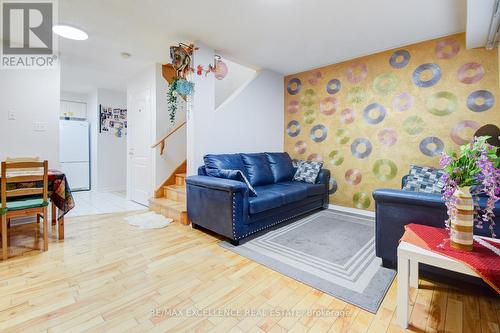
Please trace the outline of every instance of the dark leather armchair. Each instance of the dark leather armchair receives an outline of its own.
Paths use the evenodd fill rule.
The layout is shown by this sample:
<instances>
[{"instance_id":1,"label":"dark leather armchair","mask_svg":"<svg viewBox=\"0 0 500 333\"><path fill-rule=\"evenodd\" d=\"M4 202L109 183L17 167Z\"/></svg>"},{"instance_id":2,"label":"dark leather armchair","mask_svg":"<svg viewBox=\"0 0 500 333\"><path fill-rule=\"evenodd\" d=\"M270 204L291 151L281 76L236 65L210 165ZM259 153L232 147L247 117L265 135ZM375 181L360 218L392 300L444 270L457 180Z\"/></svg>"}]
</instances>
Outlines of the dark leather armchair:
<instances>
[{"instance_id":1,"label":"dark leather armchair","mask_svg":"<svg viewBox=\"0 0 500 333\"><path fill-rule=\"evenodd\" d=\"M446 206L440 194L433 194L413 192L393 189L379 189L373 192L373 197L375 201L376 219L376 255L382 259L385 267L395 267L397 260L397 247L404 232L404 226L410 223L414 223L436 227L443 228L446 219L448 218ZM497 202L494 209L496 226L495 229L497 235L500 235L500 202ZM491 232L486 224L482 229L474 228L474 235L491 237ZM480 207L485 208L487 200L487 197L479 197L479 203ZM406 177L402 179L404 185Z\"/></svg>"}]
</instances>

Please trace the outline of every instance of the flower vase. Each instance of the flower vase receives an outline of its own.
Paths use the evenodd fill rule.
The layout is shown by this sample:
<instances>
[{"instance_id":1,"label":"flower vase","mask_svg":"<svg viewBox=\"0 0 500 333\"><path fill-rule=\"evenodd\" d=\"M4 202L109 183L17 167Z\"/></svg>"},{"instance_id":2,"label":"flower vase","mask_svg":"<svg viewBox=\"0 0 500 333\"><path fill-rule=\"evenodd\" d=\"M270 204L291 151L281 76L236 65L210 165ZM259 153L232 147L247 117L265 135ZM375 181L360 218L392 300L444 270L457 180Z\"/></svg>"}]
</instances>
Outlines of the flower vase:
<instances>
[{"instance_id":1,"label":"flower vase","mask_svg":"<svg viewBox=\"0 0 500 333\"><path fill-rule=\"evenodd\" d=\"M470 186L465 186L463 187L458 187L453 194L455 205L455 213L451 218L451 247L462 250L468 251L472 251L473 247L473 233L474 211L474 205L472 196L470 192Z\"/></svg>"}]
</instances>

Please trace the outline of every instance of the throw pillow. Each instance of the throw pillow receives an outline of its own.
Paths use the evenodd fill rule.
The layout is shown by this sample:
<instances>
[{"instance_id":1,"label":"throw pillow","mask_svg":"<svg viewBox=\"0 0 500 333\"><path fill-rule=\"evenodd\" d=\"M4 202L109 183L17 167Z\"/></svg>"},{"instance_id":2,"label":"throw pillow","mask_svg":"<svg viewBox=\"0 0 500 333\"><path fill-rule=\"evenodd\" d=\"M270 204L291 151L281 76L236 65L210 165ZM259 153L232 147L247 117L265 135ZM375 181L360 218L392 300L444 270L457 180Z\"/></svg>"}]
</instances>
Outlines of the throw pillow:
<instances>
[{"instance_id":1,"label":"throw pillow","mask_svg":"<svg viewBox=\"0 0 500 333\"><path fill-rule=\"evenodd\" d=\"M294 181L300 181L308 183L315 184L319 173L322 167L323 163L315 161L302 161L298 163L298 167L296 172L294 176Z\"/></svg>"},{"instance_id":2,"label":"throw pillow","mask_svg":"<svg viewBox=\"0 0 500 333\"><path fill-rule=\"evenodd\" d=\"M240 170L218 169L207 168L206 171L207 175L214 177L235 180L240 181L245 183L249 190L249 196L253 197L257 197L257 193L253 187L248 180L244 173Z\"/></svg>"},{"instance_id":3,"label":"throw pillow","mask_svg":"<svg viewBox=\"0 0 500 333\"><path fill-rule=\"evenodd\" d=\"M402 190L417 192L430 193L440 194L444 186L444 183L441 179L444 174L442 170L429 167L425 167L421 166L411 165L409 175L406 183Z\"/></svg>"}]
</instances>

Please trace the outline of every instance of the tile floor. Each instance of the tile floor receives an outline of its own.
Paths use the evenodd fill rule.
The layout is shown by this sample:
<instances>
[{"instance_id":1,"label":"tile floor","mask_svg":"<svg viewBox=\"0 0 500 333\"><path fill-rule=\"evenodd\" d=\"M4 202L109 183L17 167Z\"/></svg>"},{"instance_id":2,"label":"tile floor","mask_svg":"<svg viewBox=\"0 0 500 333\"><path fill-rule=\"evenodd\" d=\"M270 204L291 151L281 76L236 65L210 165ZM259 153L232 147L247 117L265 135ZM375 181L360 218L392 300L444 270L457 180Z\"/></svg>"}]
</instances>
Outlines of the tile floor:
<instances>
[{"instance_id":1,"label":"tile floor","mask_svg":"<svg viewBox=\"0 0 500 333\"><path fill-rule=\"evenodd\" d=\"M125 192L108 192L86 191L82 191L80 192L73 192L73 196L75 201L75 207L65 216L70 217L110 213L125 212L129 211L144 210L148 208L146 207L126 199Z\"/></svg>"}]
</instances>

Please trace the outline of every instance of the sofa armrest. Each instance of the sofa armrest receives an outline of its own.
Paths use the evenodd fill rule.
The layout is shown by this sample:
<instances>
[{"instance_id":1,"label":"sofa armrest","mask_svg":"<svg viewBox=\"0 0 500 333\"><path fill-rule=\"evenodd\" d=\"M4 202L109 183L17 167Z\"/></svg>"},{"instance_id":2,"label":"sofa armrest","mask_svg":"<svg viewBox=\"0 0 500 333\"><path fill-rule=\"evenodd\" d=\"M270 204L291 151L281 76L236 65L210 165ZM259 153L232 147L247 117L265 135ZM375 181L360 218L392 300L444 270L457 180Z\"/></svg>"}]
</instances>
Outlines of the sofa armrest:
<instances>
[{"instance_id":1,"label":"sofa armrest","mask_svg":"<svg viewBox=\"0 0 500 333\"><path fill-rule=\"evenodd\" d=\"M244 194L248 192L248 188L245 183L239 181L227 179L208 176L191 176L186 178L186 184L218 190L232 192L240 192Z\"/></svg>"},{"instance_id":2,"label":"sofa armrest","mask_svg":"<svg viewBox=\"0 0 500 333\"><path fill-rule=\"evenodd\" d=\"M316 182L318 184L326 184L327 188L329 186L330 174L330 170L326 169L321 169L318 175Z\"/></svg>"},{"instance_id":3,"label":"sofa armrest","mask_svg":"<svg viewBox=\"0 0 500 333\"><path fill-rule=\"evenodd\" d=\"M397 247L401 238L404 233L404 226L411 223L414 223L436 227L444 228L447 217L447 210L445 205L439 194L435 194L421 193L390 189L379 189L373 192L373 197L375 201L376 239L376 255L384 260L387 265L391 266L395 264L397 260Z\"/></svg>"},{"instance_id":4,"label":"sofa armrest","mask_svg":"<svg viewBox=\"0 0 500 333\"><path fill-rule=\"evenodd\" d=\"M187 210L188 216L194 227L199 226L215 232L235 241L240 238L239 230L239 226L245 223L248 216L248 195L249 191L245 183L239 181L207 176L191 176L186 178Z\"/></svg>"},{"instance_id":5,"label":"sofa armrest","mask_svg":"<svg viewBox=\"0 0 500 333\"><path fill-rule=\"evenodd\" d=\"M377 204L391 203L398 204L410 204L414 206L433 207L438 207L440 208L444 206L444 202L442 199L441 195L437 194L414 192L401 190L389 189L378 189L373 192L373 197Z\"/></svg>"}]
</instances>

